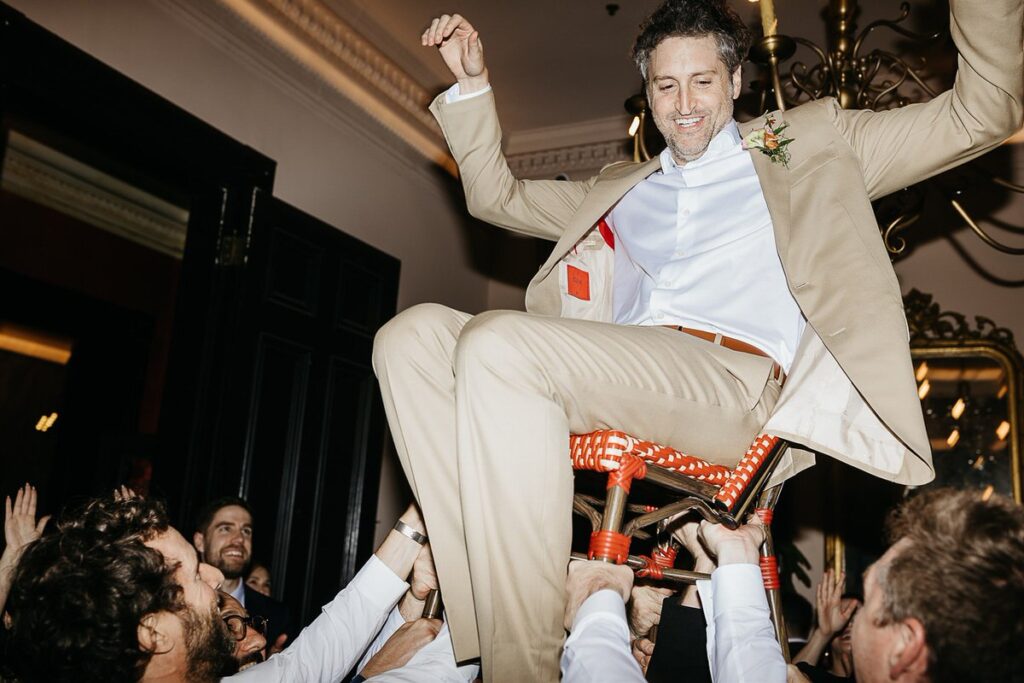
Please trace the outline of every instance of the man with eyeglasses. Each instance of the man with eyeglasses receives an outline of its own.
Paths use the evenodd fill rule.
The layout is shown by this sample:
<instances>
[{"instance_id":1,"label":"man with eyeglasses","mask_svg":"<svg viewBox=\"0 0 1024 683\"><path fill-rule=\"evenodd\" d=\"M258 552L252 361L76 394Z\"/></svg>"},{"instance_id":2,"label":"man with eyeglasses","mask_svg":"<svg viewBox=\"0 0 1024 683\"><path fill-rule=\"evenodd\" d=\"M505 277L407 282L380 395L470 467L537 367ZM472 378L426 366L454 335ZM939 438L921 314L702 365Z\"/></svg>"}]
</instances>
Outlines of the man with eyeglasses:
<instances>
[{"instance_id":1,"label":"man with eyeglasses","mask_svg":"<svg viewBox=\"0 0 1024 683\"><path fill-rule=\"evenodd\" d=\"M238 600L223 591L219 591L220 615L229 633L235 642L233 658L236 664L221 673L226 676L245 670L265 660L264 649L267 645L265 636L267 620L259 615L250 616Z\"/></svg>"}]
</instances>

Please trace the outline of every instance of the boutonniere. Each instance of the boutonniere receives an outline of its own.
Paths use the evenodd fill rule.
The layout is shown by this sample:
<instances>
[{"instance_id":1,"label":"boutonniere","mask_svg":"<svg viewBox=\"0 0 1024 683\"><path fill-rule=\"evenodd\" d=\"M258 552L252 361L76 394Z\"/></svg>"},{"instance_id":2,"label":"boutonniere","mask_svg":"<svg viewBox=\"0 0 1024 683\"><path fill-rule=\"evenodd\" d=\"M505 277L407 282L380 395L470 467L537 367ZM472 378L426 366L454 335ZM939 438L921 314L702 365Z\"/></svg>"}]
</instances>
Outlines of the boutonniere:
<instances>
[{"instance_id":1,"label":"boutonniere","mask_svg":"<svg viewBox=\"0 0 1024 683\"><path fill-rule=\"evenodd\" d=\"M786 148L794 140L783 135L789 124L785 123L776 127L774 118L769 115L763 128L756 129L747 134L742 141L743 149L756 149L767 155L772 163L780 163L787 168L790 160L790 154Z\"/></svg>"}]
</instances>

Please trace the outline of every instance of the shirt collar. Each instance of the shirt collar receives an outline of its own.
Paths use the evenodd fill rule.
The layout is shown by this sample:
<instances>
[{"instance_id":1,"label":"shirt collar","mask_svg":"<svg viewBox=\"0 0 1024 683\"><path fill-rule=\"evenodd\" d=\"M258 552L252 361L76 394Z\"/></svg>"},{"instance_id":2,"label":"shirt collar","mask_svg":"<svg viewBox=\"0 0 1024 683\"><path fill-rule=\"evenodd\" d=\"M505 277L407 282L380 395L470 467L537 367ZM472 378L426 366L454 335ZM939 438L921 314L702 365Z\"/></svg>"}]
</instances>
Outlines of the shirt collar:
<instances>
[{"instance_id":1,"label":"shirt collar","mask_svg":"<svg viewBox=\"0 0 1024 683\"><path fill-rule=\"evenodd\" d=\"M660 154L661 169L664 174L677 172L681 169L698 167L723 156L741 144L741 137L736 122L732 119L710 142L705 152L701 157L682 166L676 163L670 151L667 147Z\"/></svg>"},{"instance_id":2,"label":"shirt collar","mask_svg":"<svg viewBox=\"0 0 1024 683\"><path fill-rule=\"evenodd\" d=\"M236 587L230 594L233 597L245 608L245 585L244 580L240 577L238 585Z\"/></svg>"}]
</instances>

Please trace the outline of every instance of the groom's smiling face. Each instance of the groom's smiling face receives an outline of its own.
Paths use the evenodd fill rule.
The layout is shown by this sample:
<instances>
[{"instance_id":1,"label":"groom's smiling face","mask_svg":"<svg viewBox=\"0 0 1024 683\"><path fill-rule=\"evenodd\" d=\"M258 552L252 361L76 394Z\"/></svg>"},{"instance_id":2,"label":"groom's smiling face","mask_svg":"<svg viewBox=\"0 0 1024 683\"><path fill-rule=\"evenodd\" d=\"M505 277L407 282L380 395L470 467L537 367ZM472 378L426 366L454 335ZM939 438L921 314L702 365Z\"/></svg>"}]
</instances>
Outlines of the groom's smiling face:
<instances>
[{"instance_id":1,"label":"groom's smiling face","mask_svg":"<svg viewBox=\"0 0 1024 683\"><path fill-rule=\"evenodd\" d=\"M648 98L655 124L664 137L675 160L680 164L697 159L704 154L710 142L733 118L733 100L738 96L741 86L740 68L730 74L719 54L716 39L711 35L700 37L670 37L659 43L651 53L648 74Z\"/></svg>"}]
</instances>

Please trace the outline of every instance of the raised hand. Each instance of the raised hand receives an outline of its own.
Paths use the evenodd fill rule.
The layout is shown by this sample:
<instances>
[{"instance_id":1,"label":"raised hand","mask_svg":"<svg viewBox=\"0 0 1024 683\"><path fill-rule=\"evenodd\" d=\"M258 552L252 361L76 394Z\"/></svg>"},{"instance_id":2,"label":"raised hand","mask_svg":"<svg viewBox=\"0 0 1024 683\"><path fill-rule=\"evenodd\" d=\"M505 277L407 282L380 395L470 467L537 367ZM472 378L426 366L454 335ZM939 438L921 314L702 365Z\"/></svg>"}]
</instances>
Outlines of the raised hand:
<instances>
[{"instance_id":1,"label":"raised hand","mask_svg":"<svg viewBox=\"0 0 1024 683\"><path fill-rule=\"evenodd\" d=\"M37 495L36 488L26 483L23 487L18 489L13 505L9 495L5 500L5 536L8 552L19 553L26 546L40 537L50 517L46 516L36 521Z\"/></svg>"},{"instance_id":2,"label":"raised hand","mask_svg":"<svg viewBox=\"0 0 1024 683\"><path fill-rule=\"evenodd\" d=\"M844 628L849 621L857 607L856 601L850 601L844 605L842 599L842 591L845 584L845 575L842 571L836 575L830 570L824 573L823 578L817 589L817 598L818 628L830 638Z\"/></svg>"},{"instance_id":3,"label":"raised hand","mask_svg":"<svg viewBox=\"0 0 1024 683\"><path fill-rule=\"evenodd\" d=\"M764 525L756 515L751 515L746 523L734 530L730 530L720 524L715 524L705 521L701 523L699 534L704 545L717 559L718 566L729 564L740 563L758 564L759 558L759 547L763 542L766 536Z\"/></svg>"},{"instance_id":4,"label":"raised hand","mask_svg":"<svg viewBox=\"0 0 1024 683\"><path fill-rule=\"evenodd\" d=\"M462 94L481 89L488 84L487 73L483 55L483 49L479 34L467 20L458 14L450 15L445 14L432 20L431 24L421 36L421 44L428 47L436 46L447 66L459 83Z\"/></svg>"}]
</instances>

